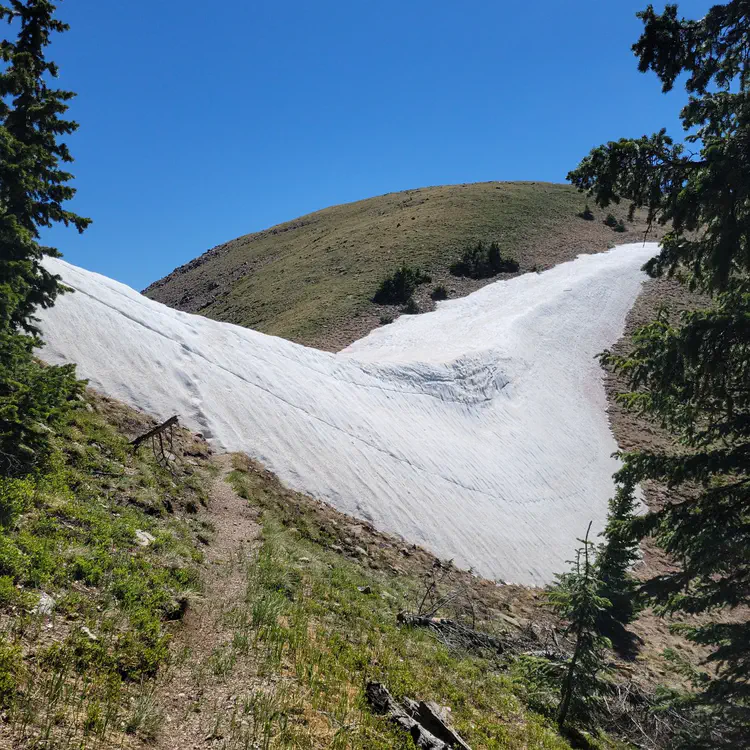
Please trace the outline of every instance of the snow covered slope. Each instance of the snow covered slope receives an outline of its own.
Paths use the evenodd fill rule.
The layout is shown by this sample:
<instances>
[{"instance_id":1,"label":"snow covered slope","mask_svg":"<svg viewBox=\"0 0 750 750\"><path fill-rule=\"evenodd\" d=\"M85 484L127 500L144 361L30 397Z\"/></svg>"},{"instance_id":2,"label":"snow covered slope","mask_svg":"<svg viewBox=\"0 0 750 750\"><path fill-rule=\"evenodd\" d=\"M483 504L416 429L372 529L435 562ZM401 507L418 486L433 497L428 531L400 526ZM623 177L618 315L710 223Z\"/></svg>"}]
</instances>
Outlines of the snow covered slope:
<instances>
[{"instance_id":1,"label":"snow covered slope","mask_svg":"<svg viewBox=\"0 0 750 750\"><path fill-rule=\"evenodd\" d=\"M434 313L402 317L336 355L306 348L278 338L170 309L116 282L55 259L47 262L75 291L41 314L46 345L41 355L51 363L77 362L80 374L100 390L163 419L177 412L185 424L204 433L220 449L243 451L263 462L291 486L327 500L337 507L488 576L520 583L544 583L561 570L590 519L596 532L603 526L616 463L610 454L617 448L608 426L602 377L595 355L618 339L644 277L639 267L658 249L652 245L626 245L598 255L583 256L545 272L497 282L463 299L442 302Z\"/></svg>"}]
</instances>

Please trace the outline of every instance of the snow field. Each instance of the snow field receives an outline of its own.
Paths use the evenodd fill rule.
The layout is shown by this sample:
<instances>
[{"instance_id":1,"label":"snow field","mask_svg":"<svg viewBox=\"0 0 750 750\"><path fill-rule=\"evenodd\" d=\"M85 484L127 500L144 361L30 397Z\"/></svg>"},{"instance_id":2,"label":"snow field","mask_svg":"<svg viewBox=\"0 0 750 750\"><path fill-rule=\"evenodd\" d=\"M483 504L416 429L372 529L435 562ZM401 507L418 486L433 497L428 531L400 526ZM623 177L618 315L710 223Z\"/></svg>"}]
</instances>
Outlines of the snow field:
<instances>
[{"instance_id":1,"label":"snow field","mask_svg":"<svg viewBox=\"0 0 750 750\"><path fill-rule=\"evenodd\" d=\"M621 336L627 314L646 276L639 269L659 248L654 244L621 246L602 254L583 256L545 272L493 283L465 298L440 303L436 312L399 318L335 355L242 328L170 309L117 282L53 258L45 264L75 290L40 315L46 344L40 355L50 363L75 362L94 388L162 419L178 413L183 424L203 433L218 450L243 451L264 463L289 485L325 500L338 508L491 578L526 584L545 584L562 569L590 520L596 533L603 527L617 463L611 456L617 447L608 425L602 373L595 356Z\"/></svg>"}]
</instances>

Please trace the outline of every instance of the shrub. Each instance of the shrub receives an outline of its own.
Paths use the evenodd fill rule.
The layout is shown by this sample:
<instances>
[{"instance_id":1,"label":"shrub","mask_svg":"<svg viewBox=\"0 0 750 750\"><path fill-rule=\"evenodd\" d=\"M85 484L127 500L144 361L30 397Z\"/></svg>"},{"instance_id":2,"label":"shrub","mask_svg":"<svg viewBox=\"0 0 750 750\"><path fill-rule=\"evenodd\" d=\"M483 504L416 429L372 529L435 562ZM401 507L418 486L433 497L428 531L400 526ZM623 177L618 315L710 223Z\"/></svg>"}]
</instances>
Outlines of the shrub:
<instances>
[{"instance_id":1,"label":"shrub","mask_svg":"<svg viewBox=\"0 0 750 750\"><path fill-rule=\"evenodd\" d=\"M26 603L26 598L21 590L16 588L13 578L9 576L0 576L0 607L9 607Z\"/></svg>"},{"instance_id":2,"label":"shrub","mask_svg":"<svg viewBox=\"0 0 750 750\"><path fill-rule=\"evenodd\" d=\"M420 268L403 265L390 276L383 280L373 298L373 302L377 304L407 304L418 285L431 282L430 276L422 272Z\"/></svg>"},{"instance_id":3,"label":"shrub","mask_svg":"<svg viewBox=\"0 0 750 750\"><path fill-rule=\"evenodd\" d=\"M0 528L9 529L14 526L18 517L30 506L33 496L34 490L32 482L27 479L10 478L0 477Z\"/></svg>"},{"instance_id":4,"label":"shrub","mask_svg":"<svg viewBox=\"0 0 750 750\"><path fill-rule=\"evenodd\" d=\"M448 298L448 291L444 285L439 285L432 291L430 295L431 299L435 301L439 301L444 300Z\"/></svg>"},{"instance_id":5,"label":"shrub","mask_svg":"<svg viewBox=\"0 0 750 750\"><path fill-rule=\"evenodd\" d=\"M611 228L617 227L618 221L612 213L608 213L606 217L603 221L604 224Z\"/></svg>"},{"instance_id":6,"label":"shrub","mask_svg":"<svg viewBox=\"0 0 750 750\"><path fill-rule=\"evenodd\" d=\"M8 576L15 580L19 580L25 577L29 566L29 561L27 556L21 551L8 534L0 531L0 576Z\"/></svg>"},{"instance_id":7,"label":"shrub","mask_svg":"<svg viewBox=\"0 0 750 750\"><path fill-rule=\"evenodd\" d=\"M577 214L578 217L588 221L592 221L595 217L588 204L586 204L583 211Z\"/></svg>"},{"instance_id":8,"label":"shrub","mask_svg":"<svg viewBox=\"0 0 750 750\"><path fill-rule=\"evenodd\" d=\"M401 310L402 313L409 314L419 314L421 311L418 304L411 296L407 302Z\"/></svg>"},{"instance_id":9,"label":"shrub","mask_svg":"<svg viewBox=\"0 0 750 750\"><path fill-rule=\"evenodd\" d=\"M55 427L62 423L71 407L71 401L83 392L83 383L76 380L73 366L51 367L41 365L32 357L37 341L34 337L5 331L0 332L0 476L21 475L27 473L44 462L51 452L51 436Z\"/></svg>"},{"instance_id":10,"label":"shrub","mask_svg":"<svg viewBox=\"0 0 750 750\"><path fill-rule=\"evenodd\" d=\"M519 271L519 264L512 258L503 258L498 243L493 242L486 248L481 241L465 250L460 260L450 266L450 273L456 276L468 277L476 279L489 278L500 273L511 273Z\"/></svg>"},{"instance_id":11,"label":"shrub","mask_svg":"<svg viewBox=\"0 0 750 750\"><path fill-rule=\"evenodd\" d=\"M387 315L383 315L382 317L381 315L379 321L381 325L387 325L392 323L394 319L393 316Z\"/></svg>"},{"instance_id":12,"label":"shrub","mask_svg":"<svg viewBox=\"0 0 750 750\"><path fill-rule=\"evenodd\" d=\"M613 231L620 233L624 232L626 231L626 227L622 221L621 220L617 222L617 224L613 227Z\"/></svg>"}]
</instances>

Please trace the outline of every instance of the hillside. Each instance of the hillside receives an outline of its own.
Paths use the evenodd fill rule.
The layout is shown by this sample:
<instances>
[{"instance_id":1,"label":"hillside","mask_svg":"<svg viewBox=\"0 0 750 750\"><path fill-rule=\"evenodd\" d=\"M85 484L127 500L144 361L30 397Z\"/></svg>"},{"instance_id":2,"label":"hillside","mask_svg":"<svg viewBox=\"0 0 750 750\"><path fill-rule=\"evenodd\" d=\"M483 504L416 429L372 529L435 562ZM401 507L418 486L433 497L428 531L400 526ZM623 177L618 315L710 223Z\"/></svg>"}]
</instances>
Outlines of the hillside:
<instances>
[{"instance_id":1,"label":"hillside","mask_svg":"<svg viewBox=\"0 0 750 750\"><path fill-rule=\"evenodd\" d=\"M369 708L365 695L366 680L380 680L396 696L435 701L451 709L453 723L472 748L569 750L571 746L555 727L555 687L534 680L528 654L570 652L570 641L544 605L542 591L494 584L446 562L283 486L271 473L241 455L213 455L203 439L179 428L169 468L159 465L147 443L135 454L127 442L155 424L148 416L91 391L56 438L54 460L38 475L25 481L31 500L3 522L0 551L0 748L157 748L353 748L414 748L411 737ZM638 737L648 717L641 705L657 684L679 684L679 674L663 657L627 662L614 657L615 680L633 700L615 707L602 734L589 747L621 749L619 738ZM442 634L425 623L407 624L401 612L446 617L463 628ZM664 623L648 621L666 643L675 643ZM461 634L489 634L485 644L462 639ZM6 509L9 491L22 482L2 479ZM664 720L645 724L652 734Z\"/></svg>"},{"instance_id":2,"label":"hillside","mask_svg":"<svg viewBox=\"0 0 750 750\"><path fill-rule=\"evenodd\" d=\"M420 307L430 309L429 290L444 283L451 296L463 296L489 282L451 277L448 268L471 242L498 242L503 253L519 261L519 272L548 267L613 245L643 240L646 227L641 217L632 223L625 221L626 232L616 233L602 223L605 213L595 208L592 222L578 218L586 199L571 186L536 182L489 182L408 190L325 209L260 232L249 234L216 247L148 287L143 294L175 308L242 325L308 345L335 352L377 327L384 310L370 301L380 281L402 263L420 266L432 275L432 284L421 288ZM618 219L626 219L626 206L616 206L611 210ZM658 227L648 238L658 238Z\"/></svg>"}]
</instances>

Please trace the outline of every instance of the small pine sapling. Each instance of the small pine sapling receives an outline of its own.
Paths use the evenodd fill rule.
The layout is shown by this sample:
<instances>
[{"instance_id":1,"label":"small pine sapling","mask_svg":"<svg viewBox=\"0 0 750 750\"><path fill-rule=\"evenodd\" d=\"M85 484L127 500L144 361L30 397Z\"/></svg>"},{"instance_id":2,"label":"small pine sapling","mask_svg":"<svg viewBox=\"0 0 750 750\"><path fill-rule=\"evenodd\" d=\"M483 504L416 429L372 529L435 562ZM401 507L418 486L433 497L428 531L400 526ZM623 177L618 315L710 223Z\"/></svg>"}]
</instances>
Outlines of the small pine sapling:
<instances>
[{"instance_id":1,"label":"small pine sapling","mask_svg":"<svg viewBox=\"0 0 750 750\"><path fill-rule=\"evenodd\" d=\"M571 716L588 724L594 722L603 695L607 692L608 682L602 675L606 674L605 650L611 646L610 641L599 632L598 623L602 613L612 606L609 600L601 596L602 582L598 579L594 545L589 539L590 523L585 538L580 540L582 546L576 552L576 557L572 564L572 571L557 576L557 583L548 591L548 600L554 611L567 623L566 634L572 636L574 644L573 653L567 664L562 684L557 720L560 731L565 728Z\"/></svg>"}]
</instances>

